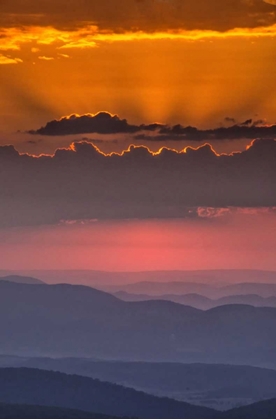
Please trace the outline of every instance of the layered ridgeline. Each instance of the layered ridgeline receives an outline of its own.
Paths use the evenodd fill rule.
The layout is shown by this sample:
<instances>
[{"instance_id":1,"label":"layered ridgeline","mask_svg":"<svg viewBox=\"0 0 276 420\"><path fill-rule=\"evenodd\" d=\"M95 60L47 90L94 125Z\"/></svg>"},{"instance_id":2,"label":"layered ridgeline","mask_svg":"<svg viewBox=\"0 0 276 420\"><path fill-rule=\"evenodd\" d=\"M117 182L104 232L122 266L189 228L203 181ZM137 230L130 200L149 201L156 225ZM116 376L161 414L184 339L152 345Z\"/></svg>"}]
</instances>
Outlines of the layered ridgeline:
<instances>
[{"instance_id":1,"label":"layered ridgeline","mask_svg":"<svg viewBox=\"0 0 276 420\"><path fill-rule=\"evenodd\" d=\"M240 304L241 305L249 305L257 307L276 307L276 289L275 291L275 296L265 297L260 296L256 294L233 295L227 296L217 299L212 299L202 295L193 293L189 294L180 295L174 294L169 294L157 296L156 295L136 294L132 294L122 291L113 293L115 296L125 301L133 302L155 300L164 300L173 302L185 305L194 307L199 309L206 310L219 306ZM266 285L264 285L263 290L264 290Z\"/></svg>"},{"instance_id":2,"label":"layered ridgeline","mask_svg":"<svg viewBox=\"0 0 276 420\"><path fill-rule=\"evenodd\" d=\"M233 304L249 305L259 307L276 307L276 284L258 283L241 283L224 286L217 286L199 283L175 282L166 283L154 282L142 282L117 286L107 286L103 287L120 299L128 302L155 300L164 300L194 307L199 309L206 310L219 306ZM34 277L17 275L13 274L8 276L0 277L0 281L4 281L25 284L45 284L44 282ZM132 273L132 276L137 275L139 276L148 274L150 278L154 275L151 273ZM264 272L268 278L272 278L274 273L272 272ZM210 271L210 276L217 274L217 271ZM149 294L142 294L137 292L146 290ZM161 294L166 291L171 291L174 293ZM223 296L216 299L209 296ZM105 274L101 272L98 272L100 277ZM221 270L226 273L232 270ZM198 272L194 272L194 276L199 275ZM115 274L115 278L119 276L119 272ZM104 273L108 276L113 273ZM247 273L251 270L243 270ZM256 276L256 272L253 270L254 275ZM126 290L132 291L132 293L127 292ZM156 276L158 272L153 272ZM183 294L185 291L190 293ZM123 277L123 273L120 273ZM201 292L202 294L196 293Z\"/></svg>"},{"instance_id":3,"label":"layered ridgeline","mask_svg":"<svg viewBox=\"0 0 276 420\"><path fill-rule=\"evenodd\" d=\"M156 297L167 296L173 295L177 296L194 294L203 296L213 300L217 300L226 297L232 296L257 295L264 298L276 296L276 283L256 283L254 282L230 284L226 285L214 285L205 283L175 282L141 282L137 283L123 285L105 286L102 287L103 290L114 294L123 292L132 295L144 295Z\"/></svg>"},{"instance_id":4,"label":"layered ridgeline","mask_svg":"<svg viewBox=\"0 0 276 420\"><path fill-rule=\"evenodd\" d=\"M276 399L264 401L250 406L240 407L233 410L220 412L214 410L185 403L166 398L159 398L121 386L75 375L71 375L34 369L22 369L0 369L0 392L2 401L0 405L0 418L106 418L110 417L137 418L173 418L177 419L198 418L206 419L211 418L275 418L276 412Z\"/></svg>"},{"instance_id":5,"label":"layered ridgeline","mask_svg":"<svg viewBox=\"0 0 276 420\"><path fill-rule=\"evenodd\" d=\"M39 284L45 284L44 282L38 279L33 277L17 275L13 274L14 275L9 275L1 277L0 276L0 281L4 281L9 282L23 284L34 284L32 285Z\"/></svg>"},{"instance_id":6,"label":"layered ridgeline","mask_svg":"<svg viewBox=\"0 0 276 420\"><path fill-rule=\"evenodd\" d=\"M125 386L157 396L167 397L220 410L224 410L266 399L276 398L276 370L272 370L247 366L194 364L134 362L104 361L89 359L65 358L58 359L46 358L32 358L0 356L0 368L7 367L15 367L36 368L44 370L57 371L69 374L75 374Z\"/></svg>"},{"instance_id":7,"label":"layered ridgeline","mask_svg":"<svg viewBox=\"0 0 276 420\"><path fill-rule=\"evenodd\" d=\"M276 271L250 270L224 269L218 270L166 271L128 272L110 272L90 270L46 270L8 271L0 270L0 277L11 275L20 275L40 279L50 284L59 283L81 284L103 289L108 292L120 291L121 290L131 293L138 293L154 295L169 294L181 294L196 293L213 298L218 298L230 294L242 294L243 286L237 288L237 284L254 285L259 286L259 291L262 292L262 284L274 285L274 293L276 289ZM250 289L247 293L261 294L254 290Z\"/></svg>"},{"instance_id":8,"label":"layered ridgeline","mask_svg":"<svg viewBox=\"0 0 276 420\"><path fill-rule=\"evenodd\" d=\"M19 284L1 281L0 286L0 353L33 356L62 356L94 357L110 359L150 361L207 362L219 363L246 364L265 366L276 366L275 356L276 352L276 335L270 333L276 330L276 308L258 308L242 305L227 305L204 311L166 301L125 302L109 294L85 286L57 285L39 285Z\"/></svg>"}]
</instances>

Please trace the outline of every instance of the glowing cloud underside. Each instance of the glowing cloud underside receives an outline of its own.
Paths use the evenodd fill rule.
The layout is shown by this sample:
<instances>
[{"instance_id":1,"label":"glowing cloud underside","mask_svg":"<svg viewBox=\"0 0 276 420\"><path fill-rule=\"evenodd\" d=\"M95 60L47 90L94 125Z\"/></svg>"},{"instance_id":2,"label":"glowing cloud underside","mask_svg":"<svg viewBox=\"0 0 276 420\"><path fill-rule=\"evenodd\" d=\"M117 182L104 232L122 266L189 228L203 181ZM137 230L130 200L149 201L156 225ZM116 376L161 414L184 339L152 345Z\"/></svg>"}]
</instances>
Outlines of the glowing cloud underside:
<instances>
[{"instance_id":1,"label":"glowing cloud underside","mask_svg":"<svg viewBox=\"0 0 276 420\"><path fill-rule=\"evenodd\" d=\"M5 51L19 51L22 45L35 42L39 46L54 45L58 51L66 49L80 49L93 48L103 43L118 42L144 41L173 40L192 41L214 39L237 38L242 37L251 38L267 37L271 38L276 36L276 24L266 26L262 26L251 28L236 28L222 32L214 30L182 30L184 29L152 32L138 31L118 33L110 32L102 32L98 27L92 26L88 26L70 31L61 30L50 26L46 27L42 27L32 26L20 28L13 27L0 29L1 43L0 50Z\"/></svg>"}]
</instances>

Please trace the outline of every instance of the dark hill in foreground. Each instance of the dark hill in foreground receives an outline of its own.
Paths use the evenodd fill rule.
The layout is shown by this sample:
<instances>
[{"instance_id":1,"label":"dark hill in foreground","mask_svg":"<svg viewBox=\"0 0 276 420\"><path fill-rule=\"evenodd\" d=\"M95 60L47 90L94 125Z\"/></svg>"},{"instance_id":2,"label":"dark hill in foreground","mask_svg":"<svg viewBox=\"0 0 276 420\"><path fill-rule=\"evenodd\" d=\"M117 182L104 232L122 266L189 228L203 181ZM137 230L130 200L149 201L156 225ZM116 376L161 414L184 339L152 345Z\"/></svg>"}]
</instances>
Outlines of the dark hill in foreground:
<instances>
[{"instance_id":1,"label":"dark hill in foreground","mask_svg":"<svg viewBox=\"0 0 276 420\"><path fill-rule=\"evenodd\" d=\"M276 397L276 370L272 370L245 366L194 364L164 363L95 361L90 359L84 359L66 358L62 359L40 358L14 358L1 356L0 361L0 367L16 367L35 368L85 376L100 380L125 386L157 396L167 397L220 410L226 410L241 405L245 405L262 400Z\"/></svg>"},{"instance_id":2,"label":"dark hill in foreground","mask_svg":"<svg viewBox=\"0 0 276 420\"><path fill-rule=\"evenodd\" d=\"M0 369L0 393L2 402L10 404L21 404L57 407L64 407L89 412L102 413L107 416L149 418L213 418L217 416L216 411L211 409L192 405L166 398L159 398L128 388L75 375L71 375L34 369Z\"/></svg>"},{"instance_id":3,"label":"dark hill in foreground","mask_svg":"<svg viewBox=\"0 0 276 420\"><path fill-rule=\"evenodd\" d=\"M272 399L270 400L262 401L251 405L237 408L229 411L224 414L224 418L233 419L276 419L276 399Z\"/></svg>"},{"instance_id":4,"label":"dark hill in foreground","mask_svg":"<svg viewBox=\"0 0 276 420\"><path fill-rule=\"evenodd\" d=\"M115 418L115 416L106 416L99 414L89 413L78 410L72 410L63 408L40 406L9 404L0 404L0 419L76 419L102 419ZM276 400L274 399L238 408L221 413L217 413L217 418L226 419L276 419Z\"/></svg>"},{"instance_id":5,"label":"dark hill in foreground","mask_svg":"<svg viewBox=\"0 0 276 420\"><path fill-rule=\"evenodd\" d=\"M112 417L99 414L85 412L78 410L72 410L64 408L54 407L41 406L29 405L5 404L0 404L0 419L107 419Z\"/></svg>"},{"instance_id":6,"label":"dark hill in foreground","mask_svg":"<svg viewBox=\"0 0 276 420\"><path fill-rule=\"evenodd\" d=\"M249 418L256 419L267 418L271 419L276 417L276 399L263 401L249 406L244 406L231 410L222 412L180 402L166 398L159 398L128 388L75 375L70 375L33 369L0 369L0 392L2 401L0 405L0 418L108 418L112 417L137 418L172 418L176 419L195 418L207 419L212 418L245 419Z\"/></svg>"}]
</instances>

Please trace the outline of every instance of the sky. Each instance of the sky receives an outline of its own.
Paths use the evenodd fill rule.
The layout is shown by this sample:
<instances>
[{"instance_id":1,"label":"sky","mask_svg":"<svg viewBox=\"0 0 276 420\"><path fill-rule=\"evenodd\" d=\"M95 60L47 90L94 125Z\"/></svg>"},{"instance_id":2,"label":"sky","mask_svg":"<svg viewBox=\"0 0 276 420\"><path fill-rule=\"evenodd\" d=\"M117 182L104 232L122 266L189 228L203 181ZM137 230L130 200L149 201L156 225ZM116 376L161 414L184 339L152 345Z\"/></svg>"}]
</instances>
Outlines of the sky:
<instances>
[{"instance_id":1,"label":"sky","mask_svg":"<svg viewBox=\"0 0 276 420\"><path fill-rule=\"evenodd\" d=\"M276 196L275 192L276 178L276 0L270 0L37 0L1 0L0 5L0 185L1 198L0 219L0 269L89 269L122 271L133 270L233 268L257 268L275 270Z\"/></svg>"},{"instance_id":2,"label":"sky","mask_svg":"<svg viewBox=\"0 0 276 420\"><path fill-rule=\"evenodd\" d=\"M198 219L190 220L181 219L171 220L166 219L156 220L134 220L122 221L118 220L77 222L73 223L62 223L57 226L23 227L7 230L0 230L0 250L2 262L2 269L25 270L77 270L81 269L120 272L174 270L239 269L251 268L265 270L276 270L275 259L276 240L275 235L276 210L262 209L251 213L247 210L233 209L227 213L211 220L206 216L202 216Z\"/></svg>"}]
</instances>

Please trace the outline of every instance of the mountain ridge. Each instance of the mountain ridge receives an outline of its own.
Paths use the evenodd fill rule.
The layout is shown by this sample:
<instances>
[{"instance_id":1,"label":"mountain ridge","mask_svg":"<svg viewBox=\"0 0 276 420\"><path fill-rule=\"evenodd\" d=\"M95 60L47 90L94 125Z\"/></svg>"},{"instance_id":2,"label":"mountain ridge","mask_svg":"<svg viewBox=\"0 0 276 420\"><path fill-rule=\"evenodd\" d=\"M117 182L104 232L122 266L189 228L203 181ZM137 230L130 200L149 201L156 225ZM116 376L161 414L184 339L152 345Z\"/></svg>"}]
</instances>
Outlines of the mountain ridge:
<instances>
[{"instance_id":1,"label":"mountain ridge","mask_svg":"<svg viewBox=\"0 0 276 420\"><path fill-rule=\"evenodd\" d=\"M41 280L38 279L33 277L29 277L18 275L6 275L8 276L0 277L0 281L4 281L13 283L24 284L33 284L31 285L40 284L47 284Z\"/></svg>"},{"instance_id":2,"label":"mountain ridge","mask_svg":"<svg viewBox=\"0 0 276 420\"><path fill-rule=\"evenodd\" d=\"M140 295L160 296L165 295L178 295L197 294L210 299L218 299L234 295L241 295L256 294L264 298L272 297L276 296L276 283L239 283L224 285L215 285L203 283L191 282L150 282L140 282L123 285L99 286L99 288L113 294L125 292L126 293Z\"/></svg>"},{"instance_id":3,"label":"mountain ridge","mask_svg":"<svg viewBox=\"0 0 276 420\"><path fill-rule=\"evenodd\" d=\"M21 270L17 271L11 270L0 270L0 276L12 274L37 277L48 283L71 283L75 284L80 283L94 287L114 285L125 285L129 283L135 283L143 281L157 282L162 280L162 282L171 281L211 284L213 285L249 282L266 283L276 283L276 271L252 269L215 269L213 270L174 270L170 271L166 270L131 272L124 272L93 270Z\"/></svg>"},{"instance_id":4,"label":"mountain ridge","mask_svg":"<svg viewBox=\"0 0 276 420\"><path fill-rule=\"evenodd\" d=\"M31 356L70 356L149 361L161 361L245 364L259 365L270 367L275 365L276 338L270 332L276 328L276 308L257 308L241 305L228 305L205 311L167 301L125 302L107 293L84 286L60 285L27 285L4 282L0 282L0 354L16 354Z\"/></svg>"},{"instance_id":5,"label":"mountain ridge","mask_svg":"<svg viewBox=\"0 0 276 420\"><path fill-rule=\"evenodd\" d=\"M167 300L187 306L191 306L203 310L207 310L217 306L221 306L231 304L238 304L249 305L259 307L276 307L276 296L265 298L255 294L245 295L231 295L227 296L217 299L212 299L205 296L199 294L193 293L182 295L170 294L157 296L153 295L139 294L132 294L122 291L113 293L113 295L125 301L133 302L136 301L159 300Z\"/></svg>"}]
</instances>

